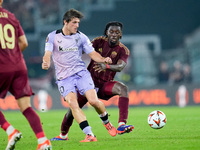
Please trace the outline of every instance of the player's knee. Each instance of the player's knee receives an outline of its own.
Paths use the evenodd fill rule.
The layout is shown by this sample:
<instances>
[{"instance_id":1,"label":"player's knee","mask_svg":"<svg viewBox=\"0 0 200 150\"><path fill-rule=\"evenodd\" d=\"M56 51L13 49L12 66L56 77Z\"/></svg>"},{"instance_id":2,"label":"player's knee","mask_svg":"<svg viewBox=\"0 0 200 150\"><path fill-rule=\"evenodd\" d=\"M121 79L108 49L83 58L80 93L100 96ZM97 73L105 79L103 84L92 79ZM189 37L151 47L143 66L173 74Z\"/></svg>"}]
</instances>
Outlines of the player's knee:
<instances>
[{"instance_id":1,"label":"player's knee","mask_svg":"<svg viewBox=\"0 0 200 150\"><path fill-rule=\"evenodd\" d=\"M17 102L21 112L24 112L27 108L31 107L30 98L31 97L23 97L18 99L17 98Z\"/></svg>"},{"instance_id":2,"label":"player's knee","mask_svg":"<svg viewBox=\"0 0 200 150\"><path fill-rule=\"evenodd\" d=\"M31 107L31 105L22 105L24 106L19 106L21 112L23 113L27 108Z\"/></svg>"},{"instance_id":3,"label":"player's knee","mask_svg":"<svg viewBox=\"0 0 200 150\"><path fill-rule=\"evenodd\" d=\"M68 102L70 108L74 111L80 108L79 106L72 103L69 104Z\"/></svg>"},{"instance_id":4,"label":"player's knee","mask_svg":"<svg viewBox=\"0 0 200 150\"><path fill-rule=\"evenodd\" d=\"M70 108L74 110L78 108L79 108L78 104L75 102L76 101L69 98L66 98L65 100L68 104Z\"/></svg>"},{"instance_id":5,"label":"player's knee","mask_svg":"<svg viewBox=\"0 0 200 150\"><path fill-rule=\"evenodd\" d=\"M98 100L91 100L93 101L89 101L89 104L94 107L98 107L99 103Z\"/></svg>"},{"instance_id":6,"label":"player's knee","mask_svg":"<svg viewBox=\"0 0 200 150\"><path fill-rule=\"evenodd\" d=\"M128 95L128 87L127 86L122 84L122 85L119 86L119 96L127 97Z\"/></svg>"}]
</instances>

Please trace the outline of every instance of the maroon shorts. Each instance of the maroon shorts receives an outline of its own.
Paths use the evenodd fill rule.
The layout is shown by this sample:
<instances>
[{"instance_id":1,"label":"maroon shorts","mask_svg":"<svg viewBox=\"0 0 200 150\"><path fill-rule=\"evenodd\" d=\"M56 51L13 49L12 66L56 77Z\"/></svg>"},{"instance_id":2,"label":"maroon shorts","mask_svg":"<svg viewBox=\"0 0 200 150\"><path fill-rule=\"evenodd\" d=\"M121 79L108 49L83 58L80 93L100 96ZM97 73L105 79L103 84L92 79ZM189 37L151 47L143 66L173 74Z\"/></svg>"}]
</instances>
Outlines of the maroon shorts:
<instances>
[{"instance_id":1,"label":"maroon shorts","mask_svg":"<svg viewBox=\"0 0 200 150\"><path fill-rule=\"evenodd\" d=\"M27 72L26 70L19 70L21 71L7 72L0 72L0 98L5 98L6 95L8 91L13 95L15 96L15 99L18 99L25 96L30 96L34 94L29 84Z\"/></svg>"},{"instance_id":2,"label":"maroon shorts","mask_svg":"<svg viewBox=\"0 0 200 150\"><path fill-rule=\"evenodd\" d=\"M105 84L100 84L103 86L96 87L94 88L98 88L98 90L97 94L98 98L102 99L103 100L108 100L112 97L116 95L112 94L112 89L115 83L119 83L116 81L110 81L108 82L103 83ZM80 94L78 93L80 92L77 92L78 96L78 102L81 109L87 102L87 101L86 97Z\"/></svg>"},{"instance_id":3,"label":"maroon shorts","mask_svg":"<svg viewBox=\"0 0 200 150\"><path fill-rule=\"evenodd\" d=\"M99 98L104 100L108 100L112 97L116 95L112 94L112 90L115 83L119 83L116 81L108 81L110 82L106 82L102 85L104 86L99 87L99 89L97 93L98 97Z\"/></svg>"}]
</instances>

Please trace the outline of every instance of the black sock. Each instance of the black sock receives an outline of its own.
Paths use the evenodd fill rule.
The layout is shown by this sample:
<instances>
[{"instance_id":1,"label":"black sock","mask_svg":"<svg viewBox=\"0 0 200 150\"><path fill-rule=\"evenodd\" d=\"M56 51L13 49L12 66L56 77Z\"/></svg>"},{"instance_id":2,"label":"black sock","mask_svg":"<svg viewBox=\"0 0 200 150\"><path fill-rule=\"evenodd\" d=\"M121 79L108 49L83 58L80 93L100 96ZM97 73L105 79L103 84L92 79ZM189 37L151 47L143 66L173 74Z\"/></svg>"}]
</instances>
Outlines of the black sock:
<instances>
[{"instance_id":1,"label":"black sock","mask_svg":"<svg viewBox=\"0 0 200 150\"><path fill-rule=\"evenodd\" d=\"M100 117L104 124L105 124L109 123L108 114L108 112L105 116L101 117Z\"/></svg>"}]
</instances>

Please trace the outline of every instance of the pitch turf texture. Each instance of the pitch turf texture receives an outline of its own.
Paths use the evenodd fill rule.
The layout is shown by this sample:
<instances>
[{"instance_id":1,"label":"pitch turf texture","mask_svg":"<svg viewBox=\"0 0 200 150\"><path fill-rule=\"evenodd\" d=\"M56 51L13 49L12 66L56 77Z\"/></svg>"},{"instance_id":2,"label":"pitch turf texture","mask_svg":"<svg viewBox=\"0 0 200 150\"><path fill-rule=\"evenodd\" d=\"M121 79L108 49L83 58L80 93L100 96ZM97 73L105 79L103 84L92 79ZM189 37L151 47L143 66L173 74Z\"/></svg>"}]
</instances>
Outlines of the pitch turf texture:
<instances>
[{"instance_id":1,"label":"pitch turf texture","mask_svg":"<svg viewBox=\"0 0 200 150\"><path fill-rule=\"evenodd\" d=\"M102 124L100 119L94 110L95 109L89 108L90 109L85 108L84 111L95 135L97 136L97 142L83 143L78 142L86 137L85 136L75 121L69 133L69 141L52 141L53 150L152 150L189 150L195 150L200 149L200 107L198 106L181 108L177 107L163 107L159 106L157 107L130 107L129 111L129 115L128 124L134 125L135 129L131 133L122 135L118 135L115 137L110 136L105 128ZM15 150L36 150L37 145L37 141L28 123L25 118L21 115L19 111L13 112L4 112L7 119L12 125L22 132L23 137L17 144ZM39 112L38 113L41 119L46 136L49 138L59 135L60 131L61 122L65 113L65 110L53 110L45 113ZM167 118L167 122L165 126L161 129L153 129L148 125L147 120L148 114L152 111L157 109L161 110L166 114ZM110 115L110 120L113 125L117 127L118 115L118 108L107 108L107 110ZM7 135L1 128L0 133L0 150L5 150L7 143Z\"/></svg>"}]
</instances>

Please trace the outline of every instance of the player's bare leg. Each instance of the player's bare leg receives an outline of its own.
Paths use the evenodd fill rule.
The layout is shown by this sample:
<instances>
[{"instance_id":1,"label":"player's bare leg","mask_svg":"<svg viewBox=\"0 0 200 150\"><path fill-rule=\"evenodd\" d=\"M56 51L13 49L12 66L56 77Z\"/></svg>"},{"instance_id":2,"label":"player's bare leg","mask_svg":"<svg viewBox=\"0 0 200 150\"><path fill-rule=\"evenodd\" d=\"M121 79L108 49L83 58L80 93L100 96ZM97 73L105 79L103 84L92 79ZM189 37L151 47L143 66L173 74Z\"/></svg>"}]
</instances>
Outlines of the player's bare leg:
<instances>
[{"instance_id":1,"label":"player's bare leg","mask_svg":"<svg viewBox=\"0 0 200 150\"><path fill-rule=\"evenodd\" d=\"M77 94L73 92L70 92L66 97L65 95L65 99L67 103L68 103L71 110L74 118L77 122L82 130L86 135L85 139L79 142L92 142L97 141L97 140L92 131L91 132L91 128L88 123L86 117L84 113L79 106L77 100Z\"/></svg>"},{"instance_id":2,"label":"player's bare leg","mask_svg":"<svg viewBox=\"0 0 200 150\"><path fill-rule=\"evenodd\" d=\"M79 124L84 121L87 120L85 115L81 109L80 108L77 101L77 94L72 92L71 92L65 97L65 101L69 104L69 106L72 111L72 115L73 113L74 118L77 122Z\"/></svg>"},{"instance_id":3,"label":"player's bare leg","mask_svg":"<svg viewBox=\"0 0 200 150\"><path fill-rule=\"evenodd\" d=\"M105 105L98 99L95 89L90 89L92 90L88 90L85 94L86 97L91 106L93 106L99 115L102 120L103 124L106 128L111 136L116 136L117 132L116 128L111 124L108 118L108 113L106 112Z\"/></svg>"}]
</instances>

